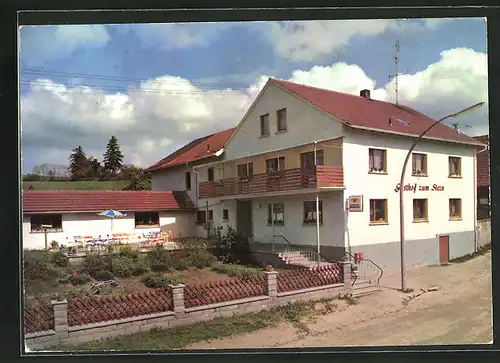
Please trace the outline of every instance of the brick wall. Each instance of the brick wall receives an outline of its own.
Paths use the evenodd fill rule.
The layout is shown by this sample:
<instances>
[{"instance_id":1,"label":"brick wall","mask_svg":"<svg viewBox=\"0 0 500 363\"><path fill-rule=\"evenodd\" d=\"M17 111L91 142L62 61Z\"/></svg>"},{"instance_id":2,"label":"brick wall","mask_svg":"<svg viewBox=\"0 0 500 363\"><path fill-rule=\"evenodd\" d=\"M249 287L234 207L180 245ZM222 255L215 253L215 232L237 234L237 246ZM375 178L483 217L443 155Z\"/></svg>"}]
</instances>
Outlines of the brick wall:
<instances>
[{"instance_id":1,"label":"brick wall","mask_svg":"<svg viewBox=\"0 0 500 363\"><path fill-rule=\"evenodd\" d=\"M101 318L106 315L98 313L100 305L88 302L89 306L95 306L90 318L85 318L89 313L84 307L79 314L81 325L74 325L72 316L68 319L69 306L75 309L75 305L71 302L65 301L52 301L53 317L53 330L25 333L25 346L30 350L55 349L61 344L77 344L104 338L108 338L145 331L155 328L170 328L198 323L220 317L228 317L234 314L242 314L260 311L291 302L338 296L349 292L351 287L350 272L350 262L344 262L338 265L321 267L313 270L297 271L296 276L288 272L283 278L279 278L278 272L264 272L262 276L255 277L250 280L253 286L248 290L252 296L243 298L241 292L230 295L225 294L221 296L231 296L236 299L219 299L220 302L212 303L213 299L200 303L193 303L193 298L185 295L186 291L193 291L193 288L182 285L171 285L168 294L171 298L172 307L165 305L165 311L148 313L142 307L139 311L142 315L128 316L118 319ZM309 287L294 283L297 279L302 279L307 275L312 282ZM229 284L230 289L236 286L242 287L241 282ZM258 286L261 280L265 285L262 289ZM289 281L286 288L282 288L285 280ZM211 284L202 284L206 288ZM73 309L71 314L76 313ZM206 289L201 292L206 293Z\"/></svg>"}]
</instances>

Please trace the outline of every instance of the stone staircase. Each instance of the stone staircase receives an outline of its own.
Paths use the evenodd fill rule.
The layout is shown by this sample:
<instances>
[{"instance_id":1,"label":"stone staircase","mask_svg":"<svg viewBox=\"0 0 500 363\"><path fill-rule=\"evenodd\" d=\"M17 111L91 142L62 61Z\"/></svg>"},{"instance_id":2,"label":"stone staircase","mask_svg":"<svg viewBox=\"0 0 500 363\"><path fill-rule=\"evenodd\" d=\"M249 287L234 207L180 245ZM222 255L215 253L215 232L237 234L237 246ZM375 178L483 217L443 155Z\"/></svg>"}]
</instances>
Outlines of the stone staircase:
<instances>
[{"instance_id":1,"label":"stone staircase","mask_svg":"<svg viewBox=\"0 0 500 363\"><path fill-rule=\"evenodd\" d=\"M370 280L366 279L357 279L354 285L353 284L352 295L353 298L357 298L374 294L379 292L382 291L381 287L372 283Z\"/></svg>"}]
</instances>

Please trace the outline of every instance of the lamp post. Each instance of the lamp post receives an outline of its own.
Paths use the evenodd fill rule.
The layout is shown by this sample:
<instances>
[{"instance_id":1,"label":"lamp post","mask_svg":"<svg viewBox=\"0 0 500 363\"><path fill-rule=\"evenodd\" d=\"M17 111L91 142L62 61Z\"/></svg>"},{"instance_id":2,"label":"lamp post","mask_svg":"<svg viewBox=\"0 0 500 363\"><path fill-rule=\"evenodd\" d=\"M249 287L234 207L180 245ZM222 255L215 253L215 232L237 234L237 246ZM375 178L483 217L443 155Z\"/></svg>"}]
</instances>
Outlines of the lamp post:
<instances>
[{"instance_id":1,"label":"lamp post","mask_svg":"<svg viewBox=\"0 0 500 363\"><path fill-rule=\"evenodd\" d=\"M449 118L453 118L480 107L484 105L484 101L476 104L453 114L448 115L442 118L435 122L419 135L415 140L408 151L404 162L401 174L399 187L400 201L400 237L401 271L401 291L404 292L407 290L406 285L405 259L404 248L404 184L404 180L406 169L410 156L412 152L416 146L427 133L438 124L445 120Z\"/></svg>"}]
</instances>

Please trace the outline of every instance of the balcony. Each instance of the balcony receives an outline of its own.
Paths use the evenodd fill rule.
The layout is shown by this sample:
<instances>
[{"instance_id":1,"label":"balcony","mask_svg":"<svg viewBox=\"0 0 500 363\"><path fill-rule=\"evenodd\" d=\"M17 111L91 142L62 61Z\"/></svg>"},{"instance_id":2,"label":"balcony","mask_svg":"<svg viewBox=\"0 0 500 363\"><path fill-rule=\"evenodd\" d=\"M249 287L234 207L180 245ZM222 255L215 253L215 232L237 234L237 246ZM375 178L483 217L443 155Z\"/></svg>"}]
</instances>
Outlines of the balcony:
<instances>
[{"instance_id":1,"label":"balcony","mask_svg":"<svg viewBox=\"0 0 500 363\"><path fill-rule=\"evenodd\" d=\"M312 188L343 187L343 168L340 166L318 166L312 168L303 169L299 168L285 170L270 174L258 174L249 179L230 178L217 181L203 182L199 184L199 198L203 199L229 196L279 192Z\"/></svg>"}]
</instances>

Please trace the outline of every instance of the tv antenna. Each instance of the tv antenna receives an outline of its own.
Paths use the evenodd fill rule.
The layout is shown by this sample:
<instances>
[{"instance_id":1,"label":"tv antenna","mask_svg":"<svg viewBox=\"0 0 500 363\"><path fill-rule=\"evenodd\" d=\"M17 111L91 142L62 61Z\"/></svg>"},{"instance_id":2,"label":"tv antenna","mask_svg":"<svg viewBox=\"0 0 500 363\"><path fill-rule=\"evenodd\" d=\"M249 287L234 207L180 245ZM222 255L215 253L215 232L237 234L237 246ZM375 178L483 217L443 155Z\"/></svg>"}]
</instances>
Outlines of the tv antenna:
<instances>
[{"instance_id":1,"label":"tv antenna","mask_svg":"<svg viewBox=\"0 0 500 363\"><path fill-rule=\"evenodd\" d=\"M461 132L460 128L460 124L459 122L455 122L450 125L455 129L455 131L459 133L464 133L462 132ZM467 124L466 125L465 123L464 128L471 128L473 127Z\"/></svg>"},{"instance_id":2,"label":"tv antenna","mask_svg":"<svg viewBox=\"0 0 500 363\"><path fill-rule=\"evenodd\" d=\"M398 86L398 82L399 70L398 72L399 57L400 43L398 39L395 44L395 55L394 59L395 63L395 74L393 75L389 75L389 78L395 77L395 87L396 105L399 105L399 97L398 93L399 89Z\"/></svg>"}]
</instances>

